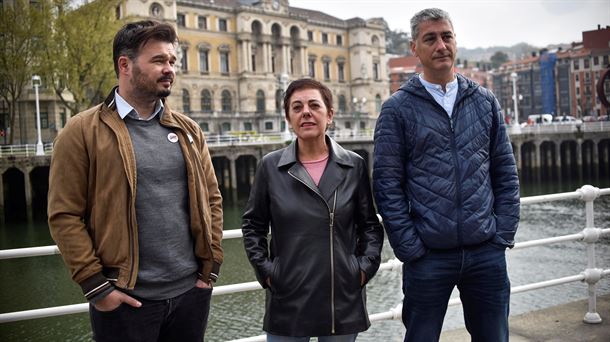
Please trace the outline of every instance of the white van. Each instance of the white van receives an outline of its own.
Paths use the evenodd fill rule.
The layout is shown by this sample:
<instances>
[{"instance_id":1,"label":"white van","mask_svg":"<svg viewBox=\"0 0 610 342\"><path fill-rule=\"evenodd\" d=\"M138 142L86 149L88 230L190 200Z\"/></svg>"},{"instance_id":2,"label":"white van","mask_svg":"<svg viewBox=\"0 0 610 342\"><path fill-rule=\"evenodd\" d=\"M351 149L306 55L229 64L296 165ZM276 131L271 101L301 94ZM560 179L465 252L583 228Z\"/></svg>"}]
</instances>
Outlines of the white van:
<instances>
[{"instance_id":1,"label":"white van","mask_svg":"<svg viewBox=\"0 0 610 342\"><path fill-rule=\"evenodd\" d=\"M553 121L553 115L551 114L533 114L528 116L527 124L529 125L544 124L551 124Z\"/></svg>"}]
</instances>

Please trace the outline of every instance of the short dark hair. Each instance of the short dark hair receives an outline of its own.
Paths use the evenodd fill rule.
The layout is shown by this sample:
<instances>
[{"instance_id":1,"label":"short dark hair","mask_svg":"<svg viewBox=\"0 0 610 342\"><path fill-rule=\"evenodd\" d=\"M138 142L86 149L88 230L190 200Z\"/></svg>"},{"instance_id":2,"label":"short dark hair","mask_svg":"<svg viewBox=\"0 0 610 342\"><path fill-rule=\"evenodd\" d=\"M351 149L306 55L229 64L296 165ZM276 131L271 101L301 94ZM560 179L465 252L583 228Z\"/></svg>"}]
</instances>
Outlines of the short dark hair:
<instances>
[{"instance_id":1,"label":"short dark hair","mask_svg":"<svg viewBox=\"0 0 610 342\"><path fill-rule=\"evenodd\" d=\"M132 60L138 57L140 49L150 40L156 40L176 44L178 41L177 34L174 28L170 24L149 20L145 20L125 24L116 34L113 43L113 59L116 76L119 76L118 60L120 56L126 56Z\"/></svg>"},{"instance_id":2,"label":"short dark hair","mask_svg":"<svg viewBox=\"0 0 610 342\"><path fill-rule=\"evenodd\" d=\"M411 31L412 40L417 40L419 33L419 26L422 22L429 21L435 21L446 20L451 26L453 29L453 25L449 15L446 11L436 8L429 8L420 11L413 16L410 21Z\"/></svg>"},{"instance_id":3,"label":"short dark hair","mask_svg":"<svg viewBox=\"0 0 610 342\"><path fill-rule=\"evenodd\" d=\"M331 110L333 101L332 96L330 89L320 82L314 79L308 78L301 78L303 79L298 79L290 83L284 95L283 103L284 107L285 115L287 118L289 113L290 98L296 90L311 89L315 89L319 91L322 97L324 103L328 110Z\"/></svg>"}]
</instances>

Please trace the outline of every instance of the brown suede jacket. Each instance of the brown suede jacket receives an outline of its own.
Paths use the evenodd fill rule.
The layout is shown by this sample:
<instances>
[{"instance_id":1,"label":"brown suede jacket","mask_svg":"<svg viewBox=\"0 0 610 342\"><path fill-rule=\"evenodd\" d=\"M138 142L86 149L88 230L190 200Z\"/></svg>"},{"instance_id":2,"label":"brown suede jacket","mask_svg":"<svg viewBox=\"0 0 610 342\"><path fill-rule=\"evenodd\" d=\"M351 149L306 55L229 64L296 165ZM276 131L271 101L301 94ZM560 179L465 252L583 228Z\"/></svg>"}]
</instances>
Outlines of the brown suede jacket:
<instances>
[{"instance_id":1,"label":"brown suede jacket","mask_svg":"<svg viewBox=\"0 0 610 342\"><path fill-rule=\"evenodd\" d=\"M86 298L91 298L112 286L133 290L138 273L138 232L135 209L136 177L135 155L127 127L116 111L114 88L106 101L71 118L55 140L50 170L48 212L50 231L74 280L81 286ZM187 169L189 197L190 226L195 245L195 253L200 265L199 276L204 282L217 277L223 258L221 243L223 230L222 200L208 148L201 130L197 124L185 115L171 111L166 104L160 122L163 126L172 128L179 138Z\"/></svg>"}]
</instances>

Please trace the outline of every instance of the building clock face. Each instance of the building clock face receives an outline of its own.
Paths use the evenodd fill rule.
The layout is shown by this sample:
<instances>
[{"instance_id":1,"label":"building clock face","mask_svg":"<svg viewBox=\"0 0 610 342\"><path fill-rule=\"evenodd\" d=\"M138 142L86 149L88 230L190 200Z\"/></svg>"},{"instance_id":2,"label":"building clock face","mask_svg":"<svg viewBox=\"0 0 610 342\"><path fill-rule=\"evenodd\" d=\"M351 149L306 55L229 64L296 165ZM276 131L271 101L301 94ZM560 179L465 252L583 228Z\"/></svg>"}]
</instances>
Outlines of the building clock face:
<instances>
[{"instance_id":1,"label":"building clock face","mask_svg":"<svg viewBox=\"0 0 610 342\"><path fill-rule=\"evenodd\" d=\"M278 0L273 0L272 3L272 5L273 9L278 10L280 5L280 1Z\"/></svg>"}]
</instances>

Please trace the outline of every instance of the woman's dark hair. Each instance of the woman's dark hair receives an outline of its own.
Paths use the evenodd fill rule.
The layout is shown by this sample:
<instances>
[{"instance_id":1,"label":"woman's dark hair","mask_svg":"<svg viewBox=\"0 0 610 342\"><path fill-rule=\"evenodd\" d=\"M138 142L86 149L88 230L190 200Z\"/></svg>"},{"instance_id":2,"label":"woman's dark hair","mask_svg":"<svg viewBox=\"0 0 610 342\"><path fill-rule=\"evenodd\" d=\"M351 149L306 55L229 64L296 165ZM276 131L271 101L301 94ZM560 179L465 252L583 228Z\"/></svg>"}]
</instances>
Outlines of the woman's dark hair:
<instances>
[{"instance_id":1,"label":"woman's dark hair","mask_svg":"<svg viewBox=\"0 0 610 342\"><path fill-rule=\"evenodd\" d=\"M170 24L149 20L145 20L126 24L118 31L114 38L113 47L113 59L115 71L117 78L119 73L118 60L120 56L126 56L132 60L137 57L141 48L150 40L155 40L174 44L178 42L177 34L174 28Z\"/></svg>"},{"instance_id":2,"label":"woman's dark hair","mask_svg":"<svg viewBox=\"0 0 610 342\"><path fill-rule=\"evenodd\" d=\"M298 90L309 89L314 89L319 90L322 97L324 103L328 110L332 110L332 94L328 87L327 87L320 82L314 79L307 78L303 78L294 81L290 83L284 95L283 103L285 112L285 116L288 117L290 101L290 99L294 92Z\"/></svg>"}]
</instances>

